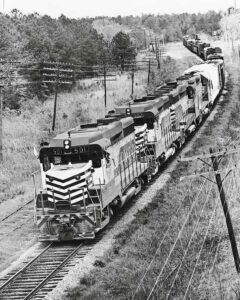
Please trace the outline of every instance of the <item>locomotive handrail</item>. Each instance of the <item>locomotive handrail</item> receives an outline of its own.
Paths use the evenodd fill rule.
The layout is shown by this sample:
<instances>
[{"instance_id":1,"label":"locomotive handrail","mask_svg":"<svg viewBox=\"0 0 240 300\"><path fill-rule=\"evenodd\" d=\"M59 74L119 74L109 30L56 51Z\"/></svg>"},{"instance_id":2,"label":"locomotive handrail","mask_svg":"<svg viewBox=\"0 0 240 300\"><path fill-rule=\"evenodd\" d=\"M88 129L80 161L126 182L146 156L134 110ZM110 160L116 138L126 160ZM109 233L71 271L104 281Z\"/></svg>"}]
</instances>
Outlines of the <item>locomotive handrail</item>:
<instances>
[{"instance_id":1,"label":"locomotive handrail","mask_svg":"<svg viewBox=\"0 0 240 300\"><path fill-rule=\"evenodd\" d=\"M39 172L40 174L40 169L37 170L31 173L32 179L33 177L34 189L34 196L36 199L37 194L36 183L35 177Z\"/></svg>"}]
</instances>

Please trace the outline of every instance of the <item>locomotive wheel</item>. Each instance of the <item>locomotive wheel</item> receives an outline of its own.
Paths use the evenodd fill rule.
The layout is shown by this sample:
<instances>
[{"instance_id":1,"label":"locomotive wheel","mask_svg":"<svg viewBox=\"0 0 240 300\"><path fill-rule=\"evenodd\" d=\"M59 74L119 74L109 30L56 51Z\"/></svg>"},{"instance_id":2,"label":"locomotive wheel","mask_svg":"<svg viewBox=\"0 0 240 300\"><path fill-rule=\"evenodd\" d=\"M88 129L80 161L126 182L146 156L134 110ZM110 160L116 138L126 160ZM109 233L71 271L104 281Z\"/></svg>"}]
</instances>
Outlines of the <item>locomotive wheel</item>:
<instances>
[{"instance_id":1,"label":"locomotive wheel","mask_svg":"<svg viewBox=\"0 0 240 300\"><path fill-rule=\"evenodd\" d=\"M202 113L199 117L196 125L198 125L202 123L203 119Z\"/></svg>"},{"instance_id":2,"label":"locomotive wheel","mask_svg":"<svg viewBox=\"0 0 240 300\"><path fill-rule=\"evenodd\" d=\"M180 148L184 145L186 141L186 137L184 135L181 139L180 144Z\"/></svg>"},{"instance_id":3,"label":"locomotive wheel","mask_svg":"<svg viewBox=\"0 0 240 300\"><path fill-rule=\"evenodd\" d=\"M154 170L153 171L153 176L155 176L159 171L159 162L156 162L156 166ZM150 178L150 180L151 180L151 179Z\"/></svg>"},{"instance_id":4,"label":"locomotive wheel","mask_svg":"<svg viewBox=\"0 0 240 300\"><path fill-rule=\"evenodd\" d=\"M151 175L149 174L144 174L143 176L142 174L141 180L142 178L142 182L145 186L146 185L151 181Z\"/></svg>"},{"instance_id":5,"label":"locomotive wheel","mask_svg":"<svg viewBox=\"0 0 240 300\"><path fill-rule=\"evenodd\" d=\"M118 196L116 199L115 197L116 204L112 205L109 205L109 214L110 218L113 216L117 215L118 212L120 208L120 199Z\"/></svg>"}]
</instances>

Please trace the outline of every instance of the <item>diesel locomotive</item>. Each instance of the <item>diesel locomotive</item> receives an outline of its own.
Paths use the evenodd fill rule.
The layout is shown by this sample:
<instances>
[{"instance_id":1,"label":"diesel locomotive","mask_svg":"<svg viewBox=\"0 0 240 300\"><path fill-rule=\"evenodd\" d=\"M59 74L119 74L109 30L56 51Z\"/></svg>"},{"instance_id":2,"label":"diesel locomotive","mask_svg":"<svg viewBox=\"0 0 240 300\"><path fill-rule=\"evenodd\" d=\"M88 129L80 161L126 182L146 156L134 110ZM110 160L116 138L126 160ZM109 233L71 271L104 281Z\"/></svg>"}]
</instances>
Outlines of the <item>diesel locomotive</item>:
<instances>
[{"instance_id":1,"label":"diesel locomotive","mask_svg":"<svg viewBox=\"0 0 240 300\"><path fill-rule=\"evenodd\" d=\"M224 62L222 58L214 56L205 62L190 68L174 81L165 84L156 88L154 93L132 101L127 105L118 106L103 118L94 123L82 125L58 135L47 144L42 146L39 153L42 186L35 199L35 220L40 232L40 241L61 241L70 240L93 239L97 233L107 225L115 211L119 210L127 201L140 192L142 185L149 181L158 171L161 167L185 142L188 137L199 126L206 115L208 115L213 105L224 86Z\"/></svg>"}]
</instances>

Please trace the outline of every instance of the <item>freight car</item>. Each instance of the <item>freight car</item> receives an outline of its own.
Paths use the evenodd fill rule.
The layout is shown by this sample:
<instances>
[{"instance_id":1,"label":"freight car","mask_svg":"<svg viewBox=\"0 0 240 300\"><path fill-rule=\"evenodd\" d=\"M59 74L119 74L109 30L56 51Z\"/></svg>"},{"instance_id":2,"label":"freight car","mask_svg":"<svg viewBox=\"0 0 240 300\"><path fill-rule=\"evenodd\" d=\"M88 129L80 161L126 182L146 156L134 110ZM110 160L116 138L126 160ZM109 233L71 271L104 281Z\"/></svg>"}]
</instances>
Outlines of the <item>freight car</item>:
<instances>
[{"instance_id":1,"label":"freight car","mask_svg":"<svg viewBox=\"0 0 240 300\"><path fill-rule=\"evenodd\" d=\"M175 81L157 87L153 95L148 95L140 99L136 99L130 104L117 107L104 118L100 119L95 123L82 125L58 135L40 149L39 157L42 181L42 189L36 194L35 205L35 219L40 232L40 241L53 241L93 239L96 233L106 226L109 222L113 212L119 210L124 204L141 190L142 185L149 181L161 167L184 143L187 138L201 123L204 117L208 114L224 85L224 61L216 58L206 63L194 66L187 70Z\"/></svg>"},{"instance_id":2,"label":"freight car","mask_svg":"<svg viewBox=\"0 0 240 300\"><path fill-rule=\"evenodd\" d=\"M224 59L221 48L219 47L213 47L208 43L206 43L202 41L197 37L197 39L195 35L192 37L191 37L187 35L183 37L183 45L189 50L199 56L202 60L206 61L211 59L211 58L213 55L215 59L216 58Z\"/></svg>"}]
</instances>

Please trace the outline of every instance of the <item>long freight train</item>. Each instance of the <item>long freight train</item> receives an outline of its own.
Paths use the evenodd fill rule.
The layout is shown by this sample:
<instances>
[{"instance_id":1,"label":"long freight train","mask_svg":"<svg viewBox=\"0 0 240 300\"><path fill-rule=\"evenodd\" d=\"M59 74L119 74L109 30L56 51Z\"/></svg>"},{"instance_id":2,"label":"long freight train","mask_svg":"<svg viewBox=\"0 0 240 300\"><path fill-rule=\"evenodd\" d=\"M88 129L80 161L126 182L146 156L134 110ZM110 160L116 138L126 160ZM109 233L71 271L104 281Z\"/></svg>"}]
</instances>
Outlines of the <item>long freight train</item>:
<instances>
[{"instance_id":1,"label":"long freight train","mask_svg":"<svg viewBox=\"0 0 240 300\"><path fill-rule=\"evenodd\" d=\"M224 86L224 60L214 58L202 64L193 66L173 82L168 83L156 88L154 94L137 99L128 105L118 107L103 118L92 124L86 124L58 135L40 149L39 156L41 170L42 188L36 195L35 206L35 219L40 232L40 241L53 241L93 239L96 233L106 226L109 222L113 212L121 208L127 201L141 190L141 186L152 178L166 161L182 146L187 138L201 123L210 110Z\"/></svg>"},{"instance_id":2,"label":"long freight train","mask_svg":"<svg viewBox=\"0 0 240 300\"><path fill-rule=\"evenodd\" d=\"M189 50L199 56L202 60L206 61L214 59L224 59L222 52L222 49L219 47L213 47L208 43L204 42L199 39L198 35L194 35L190 36L188 35L183 37L183 45Z\"/></svg>"}]
</instances>

